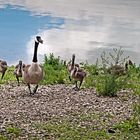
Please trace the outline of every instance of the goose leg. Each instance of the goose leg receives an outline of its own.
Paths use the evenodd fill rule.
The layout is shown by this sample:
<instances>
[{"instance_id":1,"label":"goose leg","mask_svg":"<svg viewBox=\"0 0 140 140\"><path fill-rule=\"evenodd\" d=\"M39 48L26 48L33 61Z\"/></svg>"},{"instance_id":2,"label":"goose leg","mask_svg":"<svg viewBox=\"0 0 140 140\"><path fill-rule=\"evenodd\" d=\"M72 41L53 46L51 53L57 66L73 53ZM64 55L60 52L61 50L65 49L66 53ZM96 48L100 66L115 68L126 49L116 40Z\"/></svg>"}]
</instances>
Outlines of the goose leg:
<instances>
[{"instance_id":1,"label":"goose leg","mask_svg":"<svg viewBox=\"0 0 140 140\"><path fill-rule=\"evenodd\" d=\"M19 87L19 77L17 75L16 77L18 84Z\"/></svg>"},{"instance_id":2,"label":"goose leg","mask_svg":"<svg viewBox=\"0 0 140 140\"><path fill-rule=\"evenodd\" d=\"M1 80L2 80L5 74L5 71L2 72Z\"/></svg>"},{"instance_id":3,"label":"goose leg","mask_svg":"<svg viewBox=\"0 0 140 140\"><path fill-rule=\"evenodd\" d=\"M26 84L28 85L28 90L29 88L30 96L32 94L30 84Z\"/></svg>"},{"instance_id":4,"label":"goose leg","mask_svg":"<svg viewBox=\"0 0 140 140\"><path fill-rule=\"evenodd\" d=\"M38 88L38 85L36 85L33 91L33 93L37 93L36 92Z\"/></svg>"}]
</instances>

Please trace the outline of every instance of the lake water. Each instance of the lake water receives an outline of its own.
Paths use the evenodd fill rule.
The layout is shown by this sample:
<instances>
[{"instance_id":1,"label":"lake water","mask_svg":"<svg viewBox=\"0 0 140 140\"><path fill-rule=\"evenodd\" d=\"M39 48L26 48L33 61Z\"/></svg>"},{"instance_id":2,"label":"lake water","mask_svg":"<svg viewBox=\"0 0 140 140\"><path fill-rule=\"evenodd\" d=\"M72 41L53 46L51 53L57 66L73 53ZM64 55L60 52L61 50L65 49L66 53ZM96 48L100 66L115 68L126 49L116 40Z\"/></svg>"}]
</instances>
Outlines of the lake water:
<instances>
[{"instance_id":1,"label":"lake water","mask_svg":"<svg viewBox=\"0 0 140 140\"><path fill-rule=\"evenodd\" d=\"M34 40L36 35L40 35L44 39L44 44L39 46L38 53L39 59L39 63L43 61L44 54L48 55L53 52L55 56L59 56L62 58L60 59L69 60L72 54L76 53L76 62L87 61L90 63L95 63L96 59L99 58L101 53L105 50L106 52L110 51L114 48L118 48L122 47L125 56L129 55L131 60L138 64L140 63L140 0L38 0L27 0L29 1L21 0L0 0L0 59L8 60L7 61L9 65L16 64L18 60L22 60L26 63L31 63L32 59L33 52L34 46Z\"/></svg>"}]
</instances>

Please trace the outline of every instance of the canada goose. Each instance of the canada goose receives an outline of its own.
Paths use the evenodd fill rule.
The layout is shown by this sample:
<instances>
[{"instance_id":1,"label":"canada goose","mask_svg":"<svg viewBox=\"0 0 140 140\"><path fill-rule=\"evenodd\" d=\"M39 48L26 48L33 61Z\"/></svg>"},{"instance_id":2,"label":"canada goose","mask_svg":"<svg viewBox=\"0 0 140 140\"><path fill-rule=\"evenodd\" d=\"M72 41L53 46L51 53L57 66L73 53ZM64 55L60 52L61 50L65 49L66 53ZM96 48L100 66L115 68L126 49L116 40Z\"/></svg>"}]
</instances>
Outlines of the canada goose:
<instances>
[{"instance_id":1,"label":"canada goose","mask_svg":"<svg viewBox=\"0 0 140 140\"><path fill-rule=\"evenodd\" d=\"M2 73L1 80L2 80L4 76L7 69L7 62L3 60L0 60L0 72Z\"/></svg>"},{"instance_id":2,"label":"canada goose","mask_svg":"<svg viewBox=\"0 0 140 140\"><path fill-rule=\"evenodd\" d=\"M43 67L42 69L41 65L38 64L37 56L37 52L39 43L41 43L42 45L43 41L40 36L36 36L35 44L34 48L34 52L33 56L32 63L31 65L25 65L23 68L23 72L22 70L23 75L23 79L28 86L28 87L30 94L33 94L36 93L38 86L39 82L43 79L44 72L43 74ZM34 87L33 93L32 93L31 89L30 84L36 84L35 89Z\"/></svg>"},{"instance_id":3,"label":"canada goose","mask_svg":"<svg viewBox=\"0 0 140 140\"><path fill-rule=\"evenodd\" d=\"M71 66L69 63L68 68L68 69L70 73L70 75L75 81L76 86L74 88L75 90L79 90L86 75L86 73L83 69L82 70L78 64L75 64L75 56L73 53L72 57L72 61ZM79 87L78 87L77 83L78 85L78 81L80 81Z\"/></svg>"},{"instance_id":4,"label":"canada goose","mask_svg":"<svg viewBox=\"0 0 140 140\"><path fill-rule=\"evenodd\" d=\"M126 74L127 70L128 72L129 66L129 65L133 66L133 64L131 60L127 60L129 61L126 61L125 66L117 65L110 66L112 67L108 69L109 73L117 75L122 75Z\"/></svg>"},{"instance_id":5,"label":"canada goose","mask_svg":"<svg viewBox=\"0 0 140 140\"><path fill-rule=\"evenodd\" d=\"M19 87L19 77L22 77L22 69L25 65L25 63L24 65L20 59L19 63L15 66L14 74L16 77L18 84Z\"/></svg>"}]
</instances>

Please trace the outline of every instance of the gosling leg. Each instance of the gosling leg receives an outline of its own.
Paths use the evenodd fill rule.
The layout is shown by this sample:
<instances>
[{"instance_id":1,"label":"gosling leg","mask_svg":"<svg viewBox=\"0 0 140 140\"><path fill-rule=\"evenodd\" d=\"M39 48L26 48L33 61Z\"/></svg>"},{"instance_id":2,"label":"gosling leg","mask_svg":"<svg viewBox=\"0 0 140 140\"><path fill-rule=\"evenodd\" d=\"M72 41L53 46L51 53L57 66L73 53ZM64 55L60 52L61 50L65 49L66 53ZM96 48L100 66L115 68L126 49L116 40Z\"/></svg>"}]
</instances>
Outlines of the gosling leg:
<instances>
[{"instance_id":1,"label":"gosling leg","mask_svg":"<svg viewBox=\"0 0 140 140\"><path fill-rule=\"evenodd\" d=\"M80 90L79 89L77 85L77 82L79 81L75 81L75 85L74 90L76 91Z\"/></svg>"},{"instance_id":2,"label":"gosling leg","mask_svg":"<svg viewBox=\"0 0 140 140\"><path fill-rule=\"evenodd\" d=\"M83 78L81 81L80 79L79 90L83 82Z\"/></svg>"}]
</instances>

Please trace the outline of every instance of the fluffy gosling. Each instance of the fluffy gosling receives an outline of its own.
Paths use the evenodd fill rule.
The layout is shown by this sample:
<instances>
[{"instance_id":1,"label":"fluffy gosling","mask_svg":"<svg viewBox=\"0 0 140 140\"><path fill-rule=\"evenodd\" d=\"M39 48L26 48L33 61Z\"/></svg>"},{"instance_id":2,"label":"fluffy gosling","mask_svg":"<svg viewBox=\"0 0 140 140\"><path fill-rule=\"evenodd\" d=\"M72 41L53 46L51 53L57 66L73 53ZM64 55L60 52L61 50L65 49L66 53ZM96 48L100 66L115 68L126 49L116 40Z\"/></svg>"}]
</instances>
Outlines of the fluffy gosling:
<instances>
[{"instance_id":1,"label":"fluffy gosling","mask_svg":"<svg viewBox=\"0 0 140 140\"><path fill-rule=\"evenodd\" d=\"M18 83L18 87L20 85L19 82L19 78L22 77L22 70L25 65L26 64L23 64L21 60L20 60L18 64L16 65L14 70L14 74L16 77Z\"/></svg>"},{"instance_id":2,"label":"fluffy gosling","mask_svg":"<svg viewBox=\"0 0 140 140\"><path fill-rule=\"evenodd\" d=\"M86 73L83 69L82 70L78 64L75 64L75 56L73 53L72 57L72 61L71 65L70 62L67 66L68 72L69 70L70 76L68 77L72 77L70 78L74 79L75 83L75 85L74 89L76 90L80 90L81 84L82 86L83 81L86 76ZM78 85L78 80L80 82L79 84L79 88Z\"/></svg>"},{"instance_id":3,"label":"fluffy gosling","mask_svg":"<svg viewBox=\"0 0 140 140\"><path fill-rule=\"evenodd\" d=\"M7 67L7 62L3 60L0 60L0 72L2 73L1 80L3 79L8 66Z\"/></svg>"}]
</instances>

